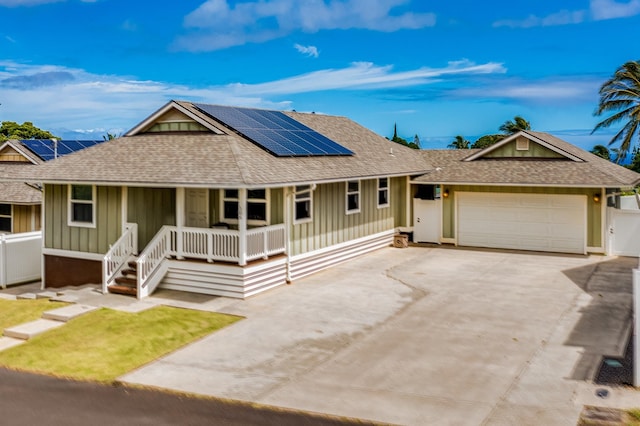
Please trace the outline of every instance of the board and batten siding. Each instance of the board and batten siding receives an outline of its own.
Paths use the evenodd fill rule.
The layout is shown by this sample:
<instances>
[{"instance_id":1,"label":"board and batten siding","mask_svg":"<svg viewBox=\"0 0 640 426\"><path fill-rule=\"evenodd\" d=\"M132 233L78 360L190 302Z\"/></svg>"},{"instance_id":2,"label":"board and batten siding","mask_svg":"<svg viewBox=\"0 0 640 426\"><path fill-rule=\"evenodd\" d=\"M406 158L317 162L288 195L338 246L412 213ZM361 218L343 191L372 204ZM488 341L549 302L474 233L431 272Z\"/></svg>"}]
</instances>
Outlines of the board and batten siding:
<instances>
[{"instance_id":1,"label":"board and batten siding","mask_svg":"<svg viewBox=\"0 0 640 426\"><path fill-rule=\"evenodd\" d=\"M599 203L595 203L593 199L593 194L602 192L600 188L572 188L550 187L515 187L493 186L449 185L443 185L442 191L448 190L450 194L448 198L443 198L443 238L455 239L455 197L456 191L461 192L478 192L511 193L552 194L560 194L583 195L587 196L587 247L603 247L602 236L602 208L601 203L605 201L602 198Z\"/></svg>"},{"instance_id":2,"label":"board and batten siding","mask_svg":"<svg viewBox=\"0 0 640 426\"><path fill-rule=\"evenodd\" d=\"M138 247L141 252L161 228L165 225L176 226L176 190L173 188L155 188L129 187L127 194L128 201L127 212L127 222L138 224Z\"/></svg>"},{"instance_id":3,"label":"board and batten siding","mask_svg":"<svg viewBox=\"0 0 640 426\"><path fill-rule=\"evenodd\" d=\"M484 158L511 158L520 157L543 158L567 159L562 155L532 141L529 141L527 150L517 150L517 141L529 140L522 136L514 140L483 155Z\"/></svg>"},{"instance_id":4,"label":"board and batten siding","mask_svg":"<svg viewBox=\"0 0 640 426\"><path fill-rule=\"evenodd\" d=\"M68 186L46 184L44 196L45 220L45 239L44 244L45 248L92 253L106 253L111 245L120 237L122 228L121 219L121 189L117 187L100 186L96 188L96 200L94 205L96 210L96 226L92 228L68 226Z\"/></svg>"},{"instance_id":5,"label":"board and batten siding","mask_svg":"<svg viewBox=\"0 0 640 426\"><path fill-rule=\"evenodd\" d=\"M321 249L360 238L395 229L397 211L401 211L404 218L404 208L399 209L394 206L396 202L406 198L406 178L395 178L390 180L390 207L378 208L377 203L377 179L360 180L360 213L346 214L346 182L338 182L318 185L313 193L313 208L312 221L293 225L291 231L291 255L297 255ZM289 208L294 209L292 203Z\"/></svg>"},{"instance_id":6,"label":"board and batten siding","mask_svg":"<svg viewBox=\"0 0 640 426\"><path fill-rule=\"evenodd\" d=\"M41 205L13 205L12 216L12 233L23 233L41 230Z\"/></svg>"}]
</instances>

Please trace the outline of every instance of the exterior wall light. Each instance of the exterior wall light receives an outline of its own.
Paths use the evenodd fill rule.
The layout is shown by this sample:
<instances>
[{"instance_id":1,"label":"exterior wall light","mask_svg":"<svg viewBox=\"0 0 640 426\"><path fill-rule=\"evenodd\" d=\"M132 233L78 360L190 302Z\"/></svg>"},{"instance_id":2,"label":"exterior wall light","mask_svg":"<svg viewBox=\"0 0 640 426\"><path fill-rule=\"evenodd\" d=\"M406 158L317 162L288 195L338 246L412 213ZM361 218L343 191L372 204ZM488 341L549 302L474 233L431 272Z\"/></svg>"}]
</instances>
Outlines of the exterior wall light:
<instances>
[{"instance_id":1,"label":"exterior wall light","mask_svg":"<svg viewBox=\"0 0 640 426\"><path fill-rule=\"evenodd\" d=\"M600 193L597 193L593 195L593 200L595 204L596 202L596 204L600 202L600 197L601 197Z\"/></svg>"},{"instance_id":2,"label":"exterior wall light","mask_svg":"<svg viewBox=\"0 0 640 426\"><path fill-rule=\"evenodd\" d=\"M449 190L447 189L445 189L443 193L443 197L446 198L450 197L449 196Z\"/></svg>"}]
</instances>

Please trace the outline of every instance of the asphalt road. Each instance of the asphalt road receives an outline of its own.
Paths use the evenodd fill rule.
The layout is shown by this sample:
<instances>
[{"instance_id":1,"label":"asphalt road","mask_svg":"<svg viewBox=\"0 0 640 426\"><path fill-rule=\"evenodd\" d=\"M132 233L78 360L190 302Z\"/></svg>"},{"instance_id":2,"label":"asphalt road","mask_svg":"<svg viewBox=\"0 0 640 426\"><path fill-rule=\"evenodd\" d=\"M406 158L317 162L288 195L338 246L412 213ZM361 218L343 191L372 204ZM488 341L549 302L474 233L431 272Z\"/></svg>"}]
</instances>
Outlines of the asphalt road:
<instances>
[{"instance_id":1,"label":"asphalt road","mask_svg":"<svg viewBox=\"0 0 640 426\"><path fill-rule=\"evenodd\" d=\"M152 390L72 381L40 375L18 372L0 368L0 424L9 426L18 425L108 425L112 426L121 425L307 425L362 425L366 422L266 407L258 407L246 403L191 397Z\"/></svg>"}]
</instances>

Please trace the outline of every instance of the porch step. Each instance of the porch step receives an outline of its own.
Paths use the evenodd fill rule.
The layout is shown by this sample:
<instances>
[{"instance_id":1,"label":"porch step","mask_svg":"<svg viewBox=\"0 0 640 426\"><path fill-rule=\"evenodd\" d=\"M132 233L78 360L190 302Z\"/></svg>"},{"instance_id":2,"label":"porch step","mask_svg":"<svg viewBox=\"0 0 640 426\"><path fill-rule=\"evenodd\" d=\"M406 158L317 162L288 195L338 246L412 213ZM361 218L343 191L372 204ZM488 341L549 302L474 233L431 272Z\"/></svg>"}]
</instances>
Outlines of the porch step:
<instances>
[{"instance_id":1,"label":"porch step","mask_svg":"<svg viewBox=\"0 0 640 426\"><path fill-rule=\"evenodd\" d=\"M136 286L125 285L119 284L113 284L109 286L108 285L108 290L110 293L126 295L137 296L137 290Z\"/></svg>"},{"instance_id":2,"label":"porch step","mask_svg":"<svg viewBox=\"0 0 640 426\"><path fill-rule=\"evenodd\" d=\"M132 269L128 268L130 269L123 269L120 273L124 276L131 276L136 277L137 273L137 271L136 269Z\"/></svg>"}]
</instances>

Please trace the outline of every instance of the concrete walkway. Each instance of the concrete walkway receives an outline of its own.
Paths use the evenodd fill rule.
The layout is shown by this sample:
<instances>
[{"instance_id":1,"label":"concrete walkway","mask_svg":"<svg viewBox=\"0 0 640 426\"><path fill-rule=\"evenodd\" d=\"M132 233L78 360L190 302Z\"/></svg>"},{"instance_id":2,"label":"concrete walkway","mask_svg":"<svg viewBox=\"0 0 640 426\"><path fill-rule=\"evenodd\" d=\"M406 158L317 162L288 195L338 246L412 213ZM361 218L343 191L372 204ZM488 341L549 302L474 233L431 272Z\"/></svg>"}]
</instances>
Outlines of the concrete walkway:
<instances>
[{"instance_id":1,"label":"concrete walkway","mask_svg":"<svg viewBox=\"0 0 640 426\"><path fill-rule=\"evenodd\" d=\"M637 265L637 259L553 255L441 248L412 247L407 249L384 249L245 301L188 295L176 302L174 292L159 292L142 303L149 305L169 300L186 306L244 315L246 319L121 378L122 382L154 386L292 408L399 424L450 424L559 425L576 424L583 403L592 402L585 380L596 372L601 355L620 356L626 342L631 309L631 269Z\"/></svg>"}]
</instances>

